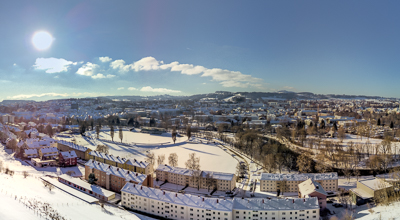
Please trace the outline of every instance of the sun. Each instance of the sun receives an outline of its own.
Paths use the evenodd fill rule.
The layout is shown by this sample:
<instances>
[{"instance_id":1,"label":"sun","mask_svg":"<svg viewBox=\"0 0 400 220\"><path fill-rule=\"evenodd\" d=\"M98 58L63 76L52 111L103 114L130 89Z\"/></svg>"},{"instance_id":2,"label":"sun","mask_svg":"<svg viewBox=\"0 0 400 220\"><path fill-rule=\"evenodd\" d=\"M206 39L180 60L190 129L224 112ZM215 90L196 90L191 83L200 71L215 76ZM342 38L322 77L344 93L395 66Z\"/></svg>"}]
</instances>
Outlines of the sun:
<instances>
[{"instance_id":1,"label":"sun","mask_svg":"<svg viewBox=\"0 0 400 220\"><path fill-rule=\"evenodd\" d=\"M39 50L44 50L48 49L51 45L54 39L53 38L51 34L45 31L37 31L39 32L35 32L32 38L32 42L35 48Z\"/></svg>"}]
</instances>

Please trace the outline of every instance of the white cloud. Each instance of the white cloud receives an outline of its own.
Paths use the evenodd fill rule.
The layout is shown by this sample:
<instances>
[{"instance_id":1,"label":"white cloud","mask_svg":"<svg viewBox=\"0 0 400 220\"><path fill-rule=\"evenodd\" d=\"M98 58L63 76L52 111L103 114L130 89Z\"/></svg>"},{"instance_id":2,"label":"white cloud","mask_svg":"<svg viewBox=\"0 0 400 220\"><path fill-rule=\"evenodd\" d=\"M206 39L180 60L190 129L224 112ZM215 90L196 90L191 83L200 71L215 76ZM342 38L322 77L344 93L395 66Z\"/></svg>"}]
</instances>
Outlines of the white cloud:
<instances>
[{"instance_id":1,"label":"white cloud","mask_svg":"<svg viewBox=\"0 0 400 220\"><path fill-rule=\"evenodd\" d=\"M145 57L131 64L125 64L125 60L116 60L111 63L110 67L122 73L125 73L131 70L138 72L138 71L161 70L168 70L175 72L179 72L186 75L196 75L201 74L201 77L211 77L212 81L216 81L220 83L223 87L238 87L242 88L255 87L253 86L259 87L260 84L263 84L262 79L254 77L250 75L246 75L238 71L232 71L224 69L216 68L209 69L205 67L191 64L181 64L175 61L165 65L163 61L159 61L152 57Z\"/></svg>"},{"instance_id":2,"label":"white cloud","mask_svg":"<svg viewBox=\"0 0 400 220\"><path fill-rule=\"evenodd\" d=\"M15 64L14 62L13 66L17 66L16 62Z\"/></svg>"},{"instance_id":3,"label":"white cloud","mask_svg":"<svg viewBox=\"0 0 400 220\"><path fill-rule=\"evenodd\" d=\"M11 83L11 81L7 80L0 80L0 83Z\"/></svg>"},{"instance_id":4,"label":"white cloud","mask_svg":"<svg viewBox=\"0 0 400 220\"><path fill-rule=\"evenodd\" d=\"M95 75L90 76L94 79L98 79L107 78L112 78L116 76L114 75L109 75L111 74L105 75L104 75L100 73L99 73Z\"/></svg>"},{"instance_id":5,"label":"white cloud","mask_svg":"<svg viewBox=\"0 0 400 220\"><path fill-rule=\"evenodd\" d=\"M145 86L147 87L142 87L140 90L140 91L145 92L150 92L165 93L179 93L182 91L168 89L164 88L153 88L149 86Z\"/></svg>"},{"instance_id":6,"label":"white cloud","mask_svg":"<svg viewBox=\"0 0 400 220\"><path fill-rule=\"evenodd\" d=\"M118 90L124 90L124 87L120 87L118 88L116 89Z\"/></svg>"},{"instance_id":7,"label":"white cloud","mask_svg":"<svg viewBox=\"0 0 400 220\"><path fill-rule=\"evenodd\" d=\"M128 90L132 91L135 90L139 90L133 87L129 87Z\"/></svg>"},{"instance_id":8,"label":"white cloud","mask_svg":"<svg viewBox=\"0 0 400 220\"><path fill-rule=\"evenodd\" d=\"M62 58L56 58L50 57L52 58L37 58L33 67L38 70L47 70L44 72L49 73L55 73L64 72L68 71L68 67L71 65L77 65L78 63L76 62L68 61Z\"/></svg>"},{"instance_id":9,"label":"white cloud","mask_svg":"<svg viewBox=\"0 0 400 220\"><path fill-rule=\"evenodd\" d=\"M106 56L107 57L99 57L99 60L104 63L106 62L110 62L112 59L110 57Z\"/></svg>"},{"instance_id":10,"label":"white cloud","mask_svg":"<svg viewBox=\"0 0 400 220\"><path fill-rule=\"evenodd\" d=\"M38 97L38 98L47 96L52 97L79 97L83 96L87 97L92 96L101 96L106 94L98 93L91 93L85 92L83 93L69 93L71 94L65 93L50 93L32 94L23 94L12 96L8 96L7 99L29 99L34 97Z\"/></svg>"},{"instance_id":11,"label":"white cloud","mask_svg":"<svg viewBox=\"0 0 400 220\"><path fill-rule=\"evenodd\" d=\"M81 67L80 67L76 73L80 75L89 76L90 76L94 75L94 71L99 68L99 65L88 62L85 64Z\"/></svg>"},{"instance_id":12,"label":"white cloud","mask_svg":"<svg viewBox=\"0 0 400 220\"><path fill-rule=\"evenodd\" d=\"M76 73L80 75L87 76L89 76L94 79L112 78L116 76L111 74L105 75L101 73L98 73L100 66L97 64L95 64L88 62L81 67L80 67Z\"/></svg>"},{"instance_id":13,"label":"white cloud","mask_svg":"<svg viewBox=\"0 0 400 220\"><path fill-rule=\"evenodd\" d=\"M128 72L130 69L131 71L131 65L125 65L125 61L120 59L121 60L116 60L110 63L110 67L114 69L118 70L123 73Z\"/></svg>"}]
</instances>

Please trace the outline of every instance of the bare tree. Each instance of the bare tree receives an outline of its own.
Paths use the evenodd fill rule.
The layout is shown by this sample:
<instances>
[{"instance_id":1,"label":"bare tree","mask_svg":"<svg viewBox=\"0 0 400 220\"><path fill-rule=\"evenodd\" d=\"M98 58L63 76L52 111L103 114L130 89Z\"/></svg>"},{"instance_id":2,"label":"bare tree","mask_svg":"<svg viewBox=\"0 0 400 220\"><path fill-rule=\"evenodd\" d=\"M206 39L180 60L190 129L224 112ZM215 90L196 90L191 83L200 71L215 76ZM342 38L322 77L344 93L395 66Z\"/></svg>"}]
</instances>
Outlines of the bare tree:
<instances>
[{"instance_id":1,"label":"bare tree","mask_svg":"<svg viewBox=\"0 0 400 220\"><path fill-rule=\"evenodd\" d=\"M186 168L192 170L192 177L194 184L196 184L199 191L200 185L201 172L200 169L200 157L196 157L196 154L194 153L190 153L189 156L189 158L185 163Z\"/></svg>"},{"instance_id":2,"label":"bare tree","mask_svg":"<svg viewBox=\"0 0 400 220\"><path fill-rule=\"evenodd\" d=\"M192 132L191 126L189 125L187 125L186 134L188 138L188 141L190 139Z\"/></svg>"},{"instance_id":3,"label":"bare tree","mask_svg":"<svg viewBox=\"0 0 400 220\"><path fill-rule=\"evenodd\" d=\"M121 141L122 144L123 136L123 131L122 127L119 127L119 137Z\"/></svg>"},{"instance_id":4,"label":"bare tree","mask_svg":"<svg viewBox=\"0 0 400 220\"><path fill-rule=\"evenodd\" d=\"M26 178L29 176L29 173L26 171L23 171L23 175L25 179Z\"/></svg>"},{"instance_id":5,"label":"bare tree","mask_svg":"<svg viewBox=\"0 0 400 220\"><path fill-rule=\"evenodd\" d=\"M211 172L207 172L207 173L205 176L206 185L209 192L211 187L212 190L213 189L217 188L217 180L213 178L213 173Z\"/></svg>"},{"instance_id":6,"label":"bare tree","mask_svg":"<svg viewBox=\"0 0 400 220\"><path fill-rule=\"evenodd\" d=\"M174 167L178 165L178 155L175 153L171 153L168 158L169 164L169 165Z\"/></svg>"},{"instance_id":7,"label":"bare tree","mask_svg":"<svg viewBox=\"0 0 400 220\"><path fill-rule=\"evenodd\" d=\"M109 147L106 145L97 145L96 150L96 151L107 154L109 153Z\"/></svg>"},{"instance_id":8,"label":"bare tree","mask_svg":"<svg viewBox=\"0 0 400 220\"><path fill-rule=\"evenodd\" d=\"M175 145L177 134L176 128L173 128L171 135L172 133L172 139Z\"/></svg>"},{"instance_id":9,"label":"bare tree","mask_svg":"<svg viewBox=\"0 0 400 220\"><path fill-rule=\"evenodd\" d=\"M299 172L303 173L307 173L312 171L312 161L309 157L308 155L302 154L297 158L297 166L299 170Z\"/></svg>"},{"instance_id":10,"label":"bare tree","mask_svg":"<svg viewBox=\"0 0 400 220\"><path fill-rule=\"evenodd\" d=\"M163 164L164 164L165 159L165 155L163 153L162 155L158 155L157 160L158 165Z\"/></svg>"},{"instance_id":11,"label":"bare tree","mask_svg":"<svg viewBox=\"0 0 400 220\"><path fill-rule=\"evenodd\" d=\"M96 129L97 139L99 139L100 130L100 126L98 125L97 124Z\"/></svg>"},{"instance_id":12,"label":"bare tree","mask_svg":"<svg viewBox=\"0 0 400 220\"><path fill-rule=\"evenodd\" d=\"M280 174L282 171L282 169L285 163L285 158L284 160L285 156L281 153L279 153L275 155L276 163L277 166L278 168Z\"/></svg>"},{"instance_id":13,"label":"bare tree","mask_svg":"<svg viewBox=\"0 0 400 220\"><path fill-rule=\"evenodd\" d=\"M114 128L111 124L110 126L110 135L112 139L113 142L114 134Z\"/></svg>"},{"instance_id":14,"label":"bare tree","mask_svg":"<svg viewBox=\"0 0 400 220\"><path fill-rule=\"evenodd\" d=\"M273 173L276 169L275 156L272 154L268 154L263 158L263 162L262 160L264 170L268 172L269 173Z\"/></svg>"},{"instance_id":15,"label":"bare tree","mask_svg":"<svg viewBox=\"0 0 400 220\"><path fill-rule=\"evenodd\" d=\"M155 161L155 154L153 152L149 152L146 154L146 158L145 161L149 163L152 168L154 167Z\"/></svg>"},{"instance_id":16,"label":"bare tree","mask_svg":"<svg viewBox=\"0 0 400 220\"><path fill-rule=\"evenodd\" d=\"M338 130L338 138L339 138L342 143L343 141L343 140L345 137L345 131L343 127L340 127Z\"/></svg>"}]
</instances>

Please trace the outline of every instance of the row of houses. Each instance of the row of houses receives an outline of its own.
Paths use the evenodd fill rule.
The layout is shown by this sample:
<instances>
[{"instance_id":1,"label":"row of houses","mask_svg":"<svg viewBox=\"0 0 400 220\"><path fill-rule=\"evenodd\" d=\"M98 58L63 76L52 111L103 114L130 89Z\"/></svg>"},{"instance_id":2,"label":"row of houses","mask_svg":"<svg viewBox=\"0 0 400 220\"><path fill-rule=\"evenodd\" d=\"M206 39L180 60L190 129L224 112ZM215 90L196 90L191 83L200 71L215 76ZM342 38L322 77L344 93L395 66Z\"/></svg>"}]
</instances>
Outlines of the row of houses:
<instances>
[{"instance_id":1,"label":"row of houses","mask_svg":"<svg viewBox=\"0 0 400 220\"><path fill-rule=\"evenodd\" d=\"M156 180L161 181L166 181L170 183L197 188L210 189L216 189L222 191L231 191L235 188L235 184L236 178L235 174L207 171L201 171L193 170L166 165L160 164L156 170Z\"/></svg>"},{"instance_id":2,"label":"row of houses","mask_svg":"<svg viewBox=\"0 0 400 220\"><path fill-rule=\"evenodd\" d=\"M103 163L113 166L121 168L134 172L148 175L152 173L152 167L149 162L143 161L139 161L135 159L126 159L121 157L103 153L96 151L90 151L89 154L89 159Z\"/></svg>"},{"instance_id":3,"label":"row of houses","mask_svg":"<svg viewBox=\"0 0 400 220\"><path fill-rule=\"evenodd\" d=\"M149 175L144 174L135 172L100 162L90 159L85 165L85 179L89 181L89 174L94 173L97 179L96 184L99 186L103 187L108 190L116 192L120 192L124 185L129 182L145 186L153 187L153 178Z\"/></svg>"},{"instance_id":4,"label":"row of houses","mask_svg":"<svg viewBox=\"0 0 400 220\"><path fill-rule=\"evenodd\" d=\"M241 198L228 199L201 197L195 195L178 193L165 191L128 182L121 190L121 204L126 208L139 211L168 219L203 220L219 219L220 220L246 219L259 220L276 220L280 219L285 220L293 219L300 220L316 220L320 218L318 201L315 197L299 199L273 199L251 198L247 199Z\"/></svg>"},{"instance_id":5,"label":"row of houses","mask_svg":"<svg viewBox=\"0 0 400 220\"><path fill-rule=\"evenodd\" d=\"M70 166L76 166L77 164L77 156L75 152L76 151L59 152L57 148L53 147L45 147L47 148L33 149L25 149L22 155L26 158L30 158L32 162L35 166L41 167L48 166L54 166L58 164L58 165L63 167Z\"/></svg>"}]
</instances>

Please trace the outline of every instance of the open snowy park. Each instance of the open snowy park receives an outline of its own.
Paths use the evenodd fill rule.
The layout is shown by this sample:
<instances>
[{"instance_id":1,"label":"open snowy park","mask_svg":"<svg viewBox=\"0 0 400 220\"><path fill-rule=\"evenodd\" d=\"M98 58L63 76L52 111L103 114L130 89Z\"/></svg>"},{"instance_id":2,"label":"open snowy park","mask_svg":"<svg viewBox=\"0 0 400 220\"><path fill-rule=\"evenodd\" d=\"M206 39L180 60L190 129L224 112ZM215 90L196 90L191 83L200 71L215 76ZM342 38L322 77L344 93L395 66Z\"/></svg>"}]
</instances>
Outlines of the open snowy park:
<instances>
[{"instance_id":1,"label":"open snowy park","mask_svg":"<svg viewBox=\"0 0 400 220\"><path fill-rule=\"evenodd\" d=\"M165 159L164 163L168 165L168 157L170 153L176 153L178 156L178 167L185 167L185 163L188 159L190 153L195 153L197 157L200 157L200 169L209 171L235 173L237 164L240 159L225 149L211 142L207 144L204 139L192 138L188 141L186 136L178 137L174 144L171 137L171 133L165 133L160 135L140 133L139 130L131 131L123 129L123 145L121 142L118 131L116 129L114 136L114 142L111 142L111 138L109 129L102 129L99 135L99 139L96 139L96 131L89 131L87 137L76 135L72 138L60 138L64 140L70 141L74 138L76 143L95 150L97 145L105 145L109 146L109 153L113 155L142 161L146 159L146 154L149 152L154 152L155 156L161 155L165 155Z\"/></svg>"}]
</instances>

